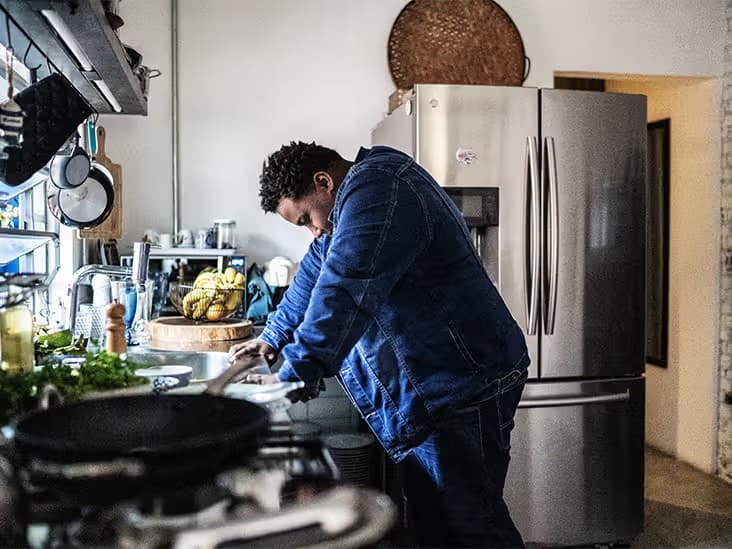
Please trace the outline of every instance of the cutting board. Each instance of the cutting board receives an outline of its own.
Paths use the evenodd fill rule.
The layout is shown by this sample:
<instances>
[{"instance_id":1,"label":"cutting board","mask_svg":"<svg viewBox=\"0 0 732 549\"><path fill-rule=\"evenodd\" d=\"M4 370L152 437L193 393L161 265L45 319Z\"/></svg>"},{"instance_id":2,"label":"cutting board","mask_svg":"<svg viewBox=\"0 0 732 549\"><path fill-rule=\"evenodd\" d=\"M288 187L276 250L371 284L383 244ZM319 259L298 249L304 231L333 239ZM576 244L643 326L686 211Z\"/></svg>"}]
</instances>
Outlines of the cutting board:
<instances>
[{"instance_id":1,"label":"cutting board","mask_svg":"<svg viewBox=\"0 0 732 549\"><path fill-rule=\"evenodd\" d=\"M226 320L218 322L205 322L198 323L180 316L159 318L150 322L148 328L151 341L162 343L167 347L174 343L182 348L190 349L191 345L200 344L208 344L212 342L238 340L250 337L253 333L252 322L248 320Z\"/></svg>"},{"instance_id":2,"label":"cutting board","mask_svg":"<svg viewBox=\"0 0 732 549\"><path fill-rule=\"evenodd\" d=\"M94 161L103 166L109 171L113 179L114 193L114 202L112 210L108 218L101 224L93 228L80 231L80 237L85 238L108 239L120 239L122 236L122 208L123 202L122 169L121 165L113 162L106 154L106 132L104 127L100 126L97 129L97 152Z\"/></svg>"}]
</instances>

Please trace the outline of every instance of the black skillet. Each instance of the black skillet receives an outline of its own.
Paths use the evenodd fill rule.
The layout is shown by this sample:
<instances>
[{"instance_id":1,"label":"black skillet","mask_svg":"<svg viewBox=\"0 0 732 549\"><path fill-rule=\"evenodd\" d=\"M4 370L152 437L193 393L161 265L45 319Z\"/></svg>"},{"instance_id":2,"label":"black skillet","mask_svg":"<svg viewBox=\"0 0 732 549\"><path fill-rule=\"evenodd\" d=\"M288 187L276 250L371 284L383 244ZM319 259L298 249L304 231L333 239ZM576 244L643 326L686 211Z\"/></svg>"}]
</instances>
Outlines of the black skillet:
<instances>
[{"instance_id":1,"label":"black skillet","mask_svg":"<svg viewBox=\"0 0 732 549\"><path fill-rule=\"evenodd\" d=\"M27 471L32 484L50 489L71 500L86 503L107 503L133 496L184 486L213 475L231 465L243 463L258 450L261 437L267 430L269 423L266 409L250 402L218 396L226 384L237 375L238 368L229 368L218 378L210 383L206 393L195 395L137 395L95 399L32 412L18 419L14 427L14 440L21 467Z\"/></svg>"}]
</instances>

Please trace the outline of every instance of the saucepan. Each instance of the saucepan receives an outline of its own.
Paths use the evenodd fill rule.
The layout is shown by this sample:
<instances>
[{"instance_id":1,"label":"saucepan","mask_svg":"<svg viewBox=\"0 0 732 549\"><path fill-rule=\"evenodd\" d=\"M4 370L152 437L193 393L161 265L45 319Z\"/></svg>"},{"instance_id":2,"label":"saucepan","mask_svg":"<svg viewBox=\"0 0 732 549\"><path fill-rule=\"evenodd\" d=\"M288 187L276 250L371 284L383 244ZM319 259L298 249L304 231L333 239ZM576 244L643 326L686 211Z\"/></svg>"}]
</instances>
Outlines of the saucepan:
<instances>
[{"instance_id":1,"label":"saucepan","mask_svg":"<svg viewBox=\"0 0 732 549\"><path fill-rule=\"evenodd\" d=\"M136 69L135 67L134 72L140 81L142 94L146 100L148 97L150 85L150 80L157 77L161 76L162 72L158 69L152 69L145 65L140 64Z\"/></svg>"},{"instance_id":2,"label":"saucepan","mask_svg":"<svg viewBox=\"0 0 732 549\"><path fill-rule=\"evenodd\" d=\"M247 367L256 367L261 359L252 359L236 368L229 368L209 383L205 394L132 395L93 399L30 412L13 422L14 443L20 466L26 470L32 483L55 492L62 498L81 503L100 504L177 487L210 477L234 464L241 464L256 453L262 436L268 429L269 415L266 409L251 402L221 396L223 389Z\"/></svg>"},{"instance_id":3,"label":"saucepan","mask_svg":"<svg viewBox=\"0 0 732 549\"><path fill-rule=\"evenodd\" d=\"M50 178L53 184L61 189L77 187L83 183L88 176L91 166L91 162L85 150L79 146L79 135L77 131L71 140L58 152L54 156L50 164Z\"/></svg>"}]
</instances>

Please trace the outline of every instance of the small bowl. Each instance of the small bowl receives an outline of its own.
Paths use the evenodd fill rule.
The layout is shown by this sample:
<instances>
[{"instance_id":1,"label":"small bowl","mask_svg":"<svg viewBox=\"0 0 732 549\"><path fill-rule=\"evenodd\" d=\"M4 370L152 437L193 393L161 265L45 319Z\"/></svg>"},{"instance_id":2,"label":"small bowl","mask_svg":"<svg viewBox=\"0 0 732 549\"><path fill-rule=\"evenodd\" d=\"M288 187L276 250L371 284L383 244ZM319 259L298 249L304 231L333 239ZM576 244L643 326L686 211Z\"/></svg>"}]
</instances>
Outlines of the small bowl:
<instances>
[{"instance_id":1,"label":"small bowl","mask_svg":"<svg viewBox=\"0 0 732 549\"><path fill-rule=\"evenodd\" d=\"M181 365L162 365L160 366L153 366L140 368L135 371L135 375L147 378L153 387L166 388L178 388L188 386L193 369L189 366ZM171 383L172 378L176 380L176 383Z\"/></svg>"}]
</instances>

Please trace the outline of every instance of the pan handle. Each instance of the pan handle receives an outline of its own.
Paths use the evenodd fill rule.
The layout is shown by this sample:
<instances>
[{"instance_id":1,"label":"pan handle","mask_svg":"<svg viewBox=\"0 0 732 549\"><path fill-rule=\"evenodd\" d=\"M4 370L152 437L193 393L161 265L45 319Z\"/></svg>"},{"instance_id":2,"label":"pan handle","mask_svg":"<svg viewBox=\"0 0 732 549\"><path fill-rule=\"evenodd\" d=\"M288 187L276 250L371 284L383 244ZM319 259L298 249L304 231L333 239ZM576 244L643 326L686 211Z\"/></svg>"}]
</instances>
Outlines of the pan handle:
<instances>
[{"instance_id":1,"label":"pan handle","mask_svg":"<svg viewBox=\"0 0 732 549\"><path fill-rule=\"evenodd\" d=\"M262 365L267 366L266 358L262 357L246 357L239 360L234 364L227 368L218 376L210 381L207 386L205 393L210 395L217 396L222 395L225 387L231 383L235 382L242 378L245 374L257 367Z\"/></svg>"},{"instance_id":2,"label":"pan handle","mask_svg":"<svg viewBox=\"0 0 732 549\"><path fill-rule=\"evenodd\" d=\"M62 405L64 402L64 397L55 385L51 384L45 384L42 389L39 397L38 404L39 409L43 410L47 410L52 407Z\"/></svg>"},{"instance_id":3,"label":"pan handle","mask_svg":"<svg viewBox=\"0 0 732 549\"><path fill-rule=\"evenodd\" d=\"M29 463L29 471L32 478L59 479L70 481L79 480L94 480L112 477L117 478L121 477L131 479L142 478L146 472L146 467L140 460L124 458L107 461L93 462L61 463L48 461L37 458L32 458Z\"/></svg>"}]
</instances>

